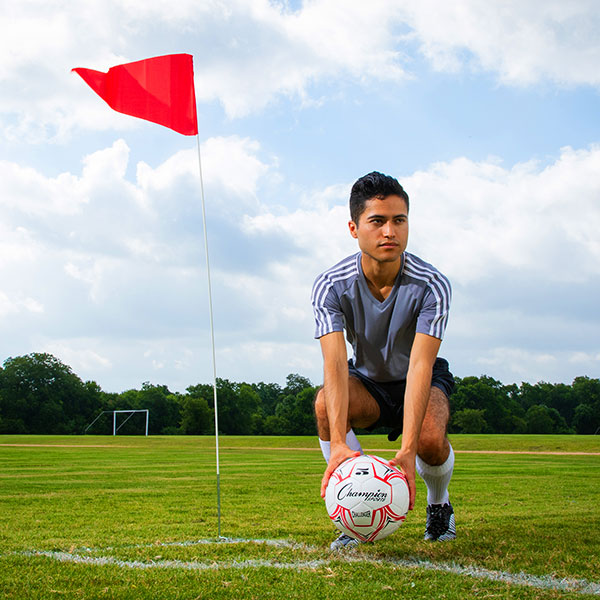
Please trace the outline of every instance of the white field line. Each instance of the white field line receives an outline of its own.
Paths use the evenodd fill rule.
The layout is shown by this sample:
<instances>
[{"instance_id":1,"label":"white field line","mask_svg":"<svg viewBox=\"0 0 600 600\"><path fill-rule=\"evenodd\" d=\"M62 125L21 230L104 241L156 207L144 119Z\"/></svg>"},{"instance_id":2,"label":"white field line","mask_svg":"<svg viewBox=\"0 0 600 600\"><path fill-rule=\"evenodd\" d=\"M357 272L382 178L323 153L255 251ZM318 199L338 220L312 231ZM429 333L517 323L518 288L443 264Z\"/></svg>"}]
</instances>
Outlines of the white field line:
<instances>
[{"instance_id":1,"label":"white field line","mask_svg":"<svg viewBox=\"0 0 600 600\"><path fill-rule=\"evenodd\" d=\"M44 556L62 562L68 562L99 566L114 566L137 569L153 569L157 568L166 569L202 570L238 569L266 567L282 569L294 569L315 568L332 562L324 559L307 561L285 562L260 559L253 559L238 561L218 562L214 561L208 562L169 560L143 561L134 561L122 560L111 557L101 557L83 556L65 552L47 551L22 552L22 555L31 557Z\"/></svg>"},{"instance_id":2,"label":"white field line","mask_svg":"<svg viewBox=\"0 0 600 600\"><path fill-rule=\"evenodd\" d=\"M253 544L313 552L319 550L317 547L308 545L288 539L256 539L234 538L221 537L219 538L213 538L193 540L178 542L156 542L144 544L138 544L124 545L116 547L95 548L85 547L72 550L73 553L78 554L84 552L90 553L117 550L170 547L189 547L201 545L222 544Z\"/></svg>"},{"instance_id":3,"label":"white field line","mask_svg":"<svg viewBox=\"0 0 600 600\"><path fill-rule=\"evenodd\" d=\"M248 569L259 568L290 569L313 569L338 563L366 563L381 566L394 566L406 568L443 572L480 579L555 591L565 591L591 595L600 595L600 583L588 581L584 579L557 578L549 575L538 576L521 572L516 574L505 571L497 571L475 566L465 566L454 563L434 562L417 558L399 559L391 557L386 559L372 559L363 555L352 555L336 554L330 558L284 562L280 560L256 559L220 562L212 560L208 562L172 560L151 560L147 561L133 560L122 560L109 556L87 556L74 552L32 550L10 554L31 557L46 557L60 562L82 564L96 566L112 566L135 569L173 569L202 571L207 570ZM222 538L180 542L169 542L130 546L128 548L142 548L179 546L184 547L205 544L258 544L302 550L309 552L321 551L319 548L288 540ZM92 552L101 550L84 549L80 552Z\"/></svg>"}]
</instances>

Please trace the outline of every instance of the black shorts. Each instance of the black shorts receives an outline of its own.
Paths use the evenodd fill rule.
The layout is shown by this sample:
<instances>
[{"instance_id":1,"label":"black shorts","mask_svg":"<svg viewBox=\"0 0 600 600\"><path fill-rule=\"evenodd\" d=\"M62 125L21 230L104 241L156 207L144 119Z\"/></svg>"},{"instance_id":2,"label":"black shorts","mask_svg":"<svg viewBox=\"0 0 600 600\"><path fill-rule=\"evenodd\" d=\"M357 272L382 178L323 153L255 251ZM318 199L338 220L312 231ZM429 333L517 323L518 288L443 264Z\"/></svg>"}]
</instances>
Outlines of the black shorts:
<instances>
[{"instance_id":1,"label":"black shorts","mask_svg":"<svg viewBox=\"0 0 600 600\"><path fill-rule=\"evenodd\" d=\"M366 429L370 431L380 427L387 427L396 430L389 435L392 441L396 439L401 432L403 421L404 398L406 386L406 380L387 382L377 382L363 375L355 369L351 361L348 361L349 375L358 378L380 407L380 416L378 420ZM431 385L439 388L449 398L454 388L454 379L452 374L449 370L449 365L446 359L438 357L433 366Z\"/></svg>"}]
</instances>

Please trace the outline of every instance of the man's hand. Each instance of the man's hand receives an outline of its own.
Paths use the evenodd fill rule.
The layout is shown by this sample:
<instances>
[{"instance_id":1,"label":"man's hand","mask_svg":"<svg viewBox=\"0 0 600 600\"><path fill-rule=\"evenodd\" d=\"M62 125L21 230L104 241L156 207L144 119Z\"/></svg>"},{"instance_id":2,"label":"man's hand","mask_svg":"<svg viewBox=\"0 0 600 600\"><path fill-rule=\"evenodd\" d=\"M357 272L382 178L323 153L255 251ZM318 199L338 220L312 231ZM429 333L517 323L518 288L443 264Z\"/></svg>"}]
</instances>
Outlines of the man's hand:
<instances>
[{"instance_id":1,"label":"man's hand","mask_svg":"<svg viewBox=\"0 0 600 600\"><path fill-rule=\"evenodd\" d=\"M397 452L395 457L388 462L392 466L399 467L405 475L409 489L409 510L412 510L414 506L416 493L415 476L415 471L416 453L403 450Z\"/></svg>"},{"instance_id":2,"label":"man's hand","mask_svg":"<svg viewBox=\"0 0 600 600\"><path fill-rule=\"evenodd\" d=\"M346 444L331 444L331 453L329 461L322 480L321 489L321 498L325 497L327 485L332 474L339 465L347 459L350 458L360 456L360 452L351 450Z\"/></svg>"}]
</instances>

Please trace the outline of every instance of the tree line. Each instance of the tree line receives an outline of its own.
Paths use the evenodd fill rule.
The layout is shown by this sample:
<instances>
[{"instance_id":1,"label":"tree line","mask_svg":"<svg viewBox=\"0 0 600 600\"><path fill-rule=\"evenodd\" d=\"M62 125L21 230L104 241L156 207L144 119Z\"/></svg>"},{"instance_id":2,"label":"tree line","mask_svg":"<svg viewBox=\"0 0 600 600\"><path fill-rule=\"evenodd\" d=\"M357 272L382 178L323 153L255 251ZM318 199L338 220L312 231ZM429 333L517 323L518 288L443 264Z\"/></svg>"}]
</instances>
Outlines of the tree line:
<instances>
[{"instance_id":1,"label":"tree line","mask_svg":"<svg viewBox=\"0 0 600 600\"><path fill-rule=\"evenodd\" d=\"M82 381L69 366L50 354L35 353L7 359L0 369L0 434L83 434L112 434L112 417L107 414L88 427L103 411L150 409L149 433L165 435L214 435L213 387L209 384L190 385L185 393L171 392L167 386L144 383L140 388L117 393L105 392L93 381ZM484 376L456 378L456 387L451 399L452 414L449 429L450 433L486 433L587 434L600 433L600 380L583 376L575 378L572 384L528 383L506 385L490 377ZM274 383L240 383L218 378L217 386L219 432L226 435L317 435L312 406L317 387L300 374L289 374L284 387ZM141 415L133 415L119 430L119 434L140 434L144 429Z\"/></svg>"}]
</instances>

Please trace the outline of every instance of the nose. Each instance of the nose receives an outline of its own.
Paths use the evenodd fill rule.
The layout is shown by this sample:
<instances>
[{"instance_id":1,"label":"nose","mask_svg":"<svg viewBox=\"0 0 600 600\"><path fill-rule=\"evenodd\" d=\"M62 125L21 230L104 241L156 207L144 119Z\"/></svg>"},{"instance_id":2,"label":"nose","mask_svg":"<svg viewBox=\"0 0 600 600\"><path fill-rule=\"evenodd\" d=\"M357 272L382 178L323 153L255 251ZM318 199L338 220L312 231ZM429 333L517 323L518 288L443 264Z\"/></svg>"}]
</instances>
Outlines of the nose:
<instances>
[{"instance_id":1,"label":"nose","mask_svg":"<svg viewBox=\"0 0 600 600\"><path fill-rule=\"evenodd\" d=\"M383 230L383 235L388 238L393 238L394 236L394 230L391 222L389 221L384 225Z\"/></svg>"}]
</instances>

